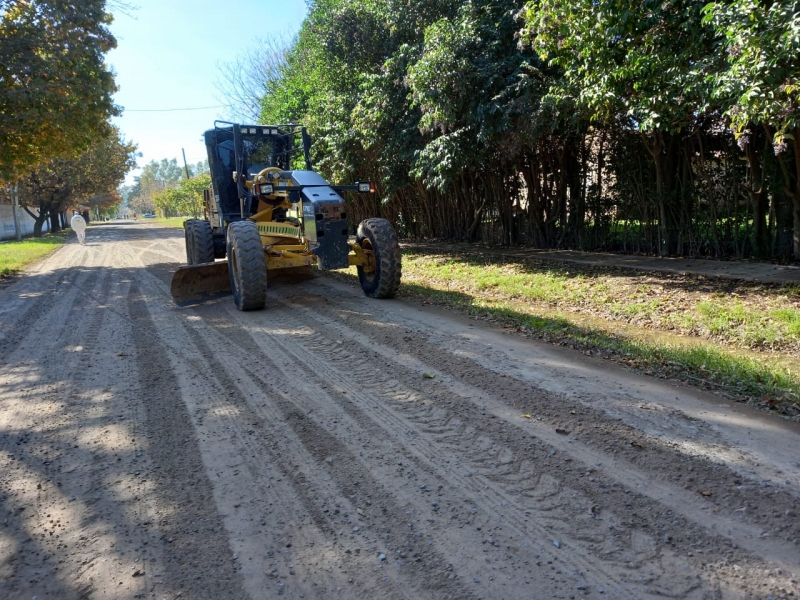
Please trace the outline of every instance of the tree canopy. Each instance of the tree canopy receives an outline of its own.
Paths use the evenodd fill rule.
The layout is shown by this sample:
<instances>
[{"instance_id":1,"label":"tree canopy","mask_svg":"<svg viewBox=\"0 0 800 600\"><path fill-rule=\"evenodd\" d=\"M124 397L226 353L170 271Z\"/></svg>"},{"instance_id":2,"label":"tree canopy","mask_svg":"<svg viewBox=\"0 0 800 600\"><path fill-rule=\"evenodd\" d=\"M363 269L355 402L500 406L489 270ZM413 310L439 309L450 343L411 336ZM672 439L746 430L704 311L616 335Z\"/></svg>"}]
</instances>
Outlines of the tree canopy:
<instances>
[{"instance_id":1,"label":"tree canopy","mask_svg":"<svg viewBox=\"0 0 800 600\"><path fill-rule=\"evenodd\" d=\"M203 211L203 193L211 184L210 173L204 172L197 176L182 180L175 185L153 195L153 204L166 215L200 216Z\"/></svg>"},{"instance_id":2,"label":"tree canopy","mask_svg":"<svg viewBox=\"0 0 800 600\"><path fill-rule=\"evenodd\" d=\"M526 0L314 0L299 34L278 69L271 68L261 105L263 122L302 121L310 130L316 167L331 179L376 179L380 198L349 198L353 217L380 215L393 221L401 235L481 240L493 243L638 251L684 256L800 256L800 139L799 118L800 5L794 0L739 0L699 3L688 0Z\"/></svg>"},{"instance_id":3,"label":"tree canopy","mask_svg":"<svg viewBox=\"0 0 800 600\"><path fill-rule=\"evenodd\" d=\"M198 215L202 205L202 189L210 184L210 173L207 159L193 165L179 166L177 159L170 159L152 160L143 167L141 172L135 179L134 185L123 189L126 203L134 210L140 213L154 212L158 208L167 216L172 215L177 216ZM198 188L199 181L205 181L205 185ZM199 189L199 198L196 194Z\"/></svg>"},{"instance_id":4,"label":"tree canopy","mask_svg":"<svg viewBox=\"0 0 800 600\"><path fill-rule=\"evenodd\" d=\"M104 63L106 53L117 45L108 28L112 18L105 10L105 0L83 0L77 3L64 0L29 0L2 3L0 18L0 180L15 181L28 169L51 159L79 154L97 140L111 135L109 118L119 112L111 100L116 88L112 72Z\"/></svg>"},{"instance_id":5,"label":"tree canopy","mask_svg":"<svg viewBox=\"0 0 800 600\"><path fill-rule=\"evenodd\" d=\"M87 205L105 206L117 203L119 199L117 188L127 174L136 164L136 146L124 140L117 128L112 128L110 136L97 140L78 156L70 158L57 158L40 165L18 181L20 199L28 212L35 220L34 235L41 235L43 223L49 218L51 223L51 232L59 229L59 215L70 206ZM31 212L30 207L38 208L38 215Z\"/></svg>"}]
</instances>

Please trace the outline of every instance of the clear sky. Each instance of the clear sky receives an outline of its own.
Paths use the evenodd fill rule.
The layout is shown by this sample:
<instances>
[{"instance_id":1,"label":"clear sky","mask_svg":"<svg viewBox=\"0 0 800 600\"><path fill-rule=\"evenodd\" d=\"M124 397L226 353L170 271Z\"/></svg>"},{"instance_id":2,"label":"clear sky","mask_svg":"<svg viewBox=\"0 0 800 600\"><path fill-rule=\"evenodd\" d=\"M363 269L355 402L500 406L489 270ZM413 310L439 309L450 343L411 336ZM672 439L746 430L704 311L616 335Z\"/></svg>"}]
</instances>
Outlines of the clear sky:
<instances>
[{"instance_id":1,"label":"clear sky","mask_svg":"<svg viewBox=\"0 0 800 600\"><path fill-rule=\"evenodd\" d=\"M299 0L127 0L135 7L126 14L110 6L115 18L111 28L119 46L108 55L108 62L114 69L119 90L115 96L115 102L126 109L121 117L114 119L128 140L135 142L143 156L138 159L140 166L152 160L177 158L182 165L181 148L185 148L187 161L191 164L206 159L205 148L201 141L202 132L212 127L215 118L236 118L224 107L201 110L161 112L133 112L158 109L179 109L222 105L215 83L221 79L218 63L229 62L261 38L267 38L271 32L292 34L298 31L306 14L306 3ZM127 178L130 184L136 171Z\"/></svg>"}]
</instances>

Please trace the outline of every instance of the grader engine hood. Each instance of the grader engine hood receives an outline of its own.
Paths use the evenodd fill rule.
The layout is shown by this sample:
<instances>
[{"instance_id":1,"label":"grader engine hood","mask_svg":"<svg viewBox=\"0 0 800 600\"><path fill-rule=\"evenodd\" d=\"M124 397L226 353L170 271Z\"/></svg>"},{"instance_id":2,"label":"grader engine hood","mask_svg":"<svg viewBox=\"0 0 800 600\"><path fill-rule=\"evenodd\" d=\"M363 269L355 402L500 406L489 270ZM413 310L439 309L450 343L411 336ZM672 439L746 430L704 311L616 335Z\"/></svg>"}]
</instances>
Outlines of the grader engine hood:
<instances>
[{"instance_id":1,"label":"grader engine hood","mask_svg":"<svg viewBox=\"0 0 800 600\"><path fill-rule=\"evenodd\" d=\"M348 226L345 203L342 197L330 187L327 181L314 171L292 171L292 185L301 187L302 217L305 236L318 260L318 267L323 270L346 268L349 264Z\"/></svg>"}]
</instances>

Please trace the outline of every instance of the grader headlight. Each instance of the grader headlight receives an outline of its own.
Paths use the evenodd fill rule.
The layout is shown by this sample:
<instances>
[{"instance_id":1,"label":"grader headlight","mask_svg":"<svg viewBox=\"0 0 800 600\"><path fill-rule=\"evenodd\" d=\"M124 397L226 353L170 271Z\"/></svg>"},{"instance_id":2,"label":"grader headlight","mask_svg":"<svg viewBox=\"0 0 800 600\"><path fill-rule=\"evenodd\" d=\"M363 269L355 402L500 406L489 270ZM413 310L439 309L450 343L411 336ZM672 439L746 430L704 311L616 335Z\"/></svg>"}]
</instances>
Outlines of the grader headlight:
<instances>
[{"instance_id":1,"label":"grader headlight","mask_svg":"<svg viewBox=\"0 0 800 600\"><path fill-rule=\"evenodd\" d=\"M274 189L272 184L260 184L256 186L256 190L258 195L270 195L274 193Z\"/></svg>"}]
</instances>

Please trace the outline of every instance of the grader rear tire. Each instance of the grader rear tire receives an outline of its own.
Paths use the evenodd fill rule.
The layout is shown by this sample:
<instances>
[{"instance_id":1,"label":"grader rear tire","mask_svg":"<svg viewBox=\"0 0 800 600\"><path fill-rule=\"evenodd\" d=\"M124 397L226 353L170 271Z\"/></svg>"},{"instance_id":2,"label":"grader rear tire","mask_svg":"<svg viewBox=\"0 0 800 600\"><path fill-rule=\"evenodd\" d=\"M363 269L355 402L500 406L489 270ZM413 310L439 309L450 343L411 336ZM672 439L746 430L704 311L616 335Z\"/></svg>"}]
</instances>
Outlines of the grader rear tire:
<instances>
[{"instance_id":1,"label":"grader rear tire","mask_svg":"<svg viewBox=\"0 0 800 600\"><path fill-rule=\"evenodd\" d=\"M187 264L192 265L214 262L214 255L213 232L210 223L204 220L198 219L188 219L184 224L187 258Z\"/></svg>"},{"instance_id":2,"label":"grader rear tire","mask_svg":"<svg viewBox=\"0 0 800 600\"><path fill-rule=\"evenodd\" d=\"M188 265L193 265L194 247L194 231L190 224L189 220L184 222L185 245L187 262Z\"/></svg>"},{"instance_id":3,"label":"grader rear tire","mask_svg":"<svg viewBox=\"0 0 800 600\"><path fill-rule=\"evenodd\" d=\"M397 293L401 279L401 253L396 232L390 223L386 219L372 218L361 221L357 233L357 243L365 250L374 252L376 269L370 272L365 270L363 266L357 266L359 279L362 289L368 297L380 299L393 297Z\"/></svg>"},{"instance_id":4,"label":"grader rear tire","mask_svg":"<svg viewBox=\"0 0 800 600\"><path fill-rule=\"evenodd\" d=\"M228 225L227 246L228 266L231 288L237 308L242 311L259 310L264 308L266 301L267 279L266 260L263 248L256 224L251 221L238 221Z\"/></svg>"}]
</instances>

